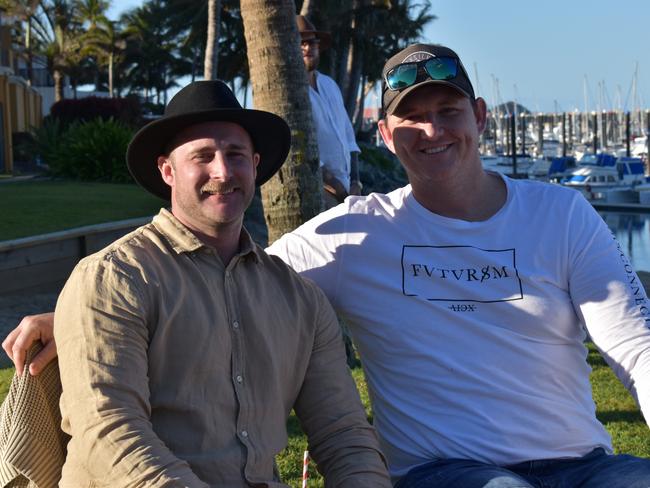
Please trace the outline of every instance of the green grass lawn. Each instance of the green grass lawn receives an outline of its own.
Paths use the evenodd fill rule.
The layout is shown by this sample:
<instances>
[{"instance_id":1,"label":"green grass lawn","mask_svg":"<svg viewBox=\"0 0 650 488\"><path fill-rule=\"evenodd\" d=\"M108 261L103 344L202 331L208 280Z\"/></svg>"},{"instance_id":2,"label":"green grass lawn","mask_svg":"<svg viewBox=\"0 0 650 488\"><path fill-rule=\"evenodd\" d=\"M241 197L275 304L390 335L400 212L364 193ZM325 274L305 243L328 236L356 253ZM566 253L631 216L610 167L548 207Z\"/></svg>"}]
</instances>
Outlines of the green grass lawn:
<instances>
[{"instance_id":1,"label":"green grass lawn","mask_svg":"<svg viewBox=\"0 0 650 488\"><path fill-rule=\"evenodd\" d=\"M165 203L134 184L117 184L51 180L3 182L0 186L0 241L63 230L70 228L93 224L151 215L155 214Z\"/></svg>"},{"instance_id":2,"label":"green grass lawn","mask_svg":"<svg viewBox=\"0 0 650 488\"><path fill-rule=\"evenodd\" d=\"M599 419L606 427L612 437L614 447L617 453L627 453L646 458L650 458L650 431L641 414L635 401L602 358L594 346L590 344L588 360L592 368L591 380L593 389L593 395L597 408L597 415Z\"/></svg>"},{"instance_id":3,"label":"green grass lawn","mask_svg":"<svg viewBox=\"0 0 650 488\"><path fill-rule=\"evenodd\" d=\"M650 458L650 431L630 394L624 388L600 356L594 347L590 345L589 362L593 369L591 378L594 398L597 406L597 415L611 434L616 452L623 452L643 457ZM277 462L283 481L293 487L301 487L303 453L307 446L307 441L300 428L297 418L292 414L288 423L288 446L278 457ZM360 392L369 420L372 418L367 389L361 368L355 368L352 373ZM9 387L14 368L0 369L0 400L4 399ZM309 487L324 487L324 482L311 463Z\"/></svg>"}]
</instances>

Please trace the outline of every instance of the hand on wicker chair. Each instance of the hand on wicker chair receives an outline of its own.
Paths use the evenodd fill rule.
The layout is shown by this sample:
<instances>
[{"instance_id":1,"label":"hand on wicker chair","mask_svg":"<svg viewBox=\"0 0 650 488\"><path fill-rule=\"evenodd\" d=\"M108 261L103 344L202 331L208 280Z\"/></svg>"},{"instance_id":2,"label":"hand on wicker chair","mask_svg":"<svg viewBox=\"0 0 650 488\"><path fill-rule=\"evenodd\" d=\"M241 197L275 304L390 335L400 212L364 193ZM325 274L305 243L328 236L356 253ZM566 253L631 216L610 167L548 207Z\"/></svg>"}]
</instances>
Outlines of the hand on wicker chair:
<instances>
[{"instance_id":1,"label":"hand on wicker chair","mask_svg":"<svg viewBox=\"0 0 650 488\"><path fill-rule=\"evenodd\" d=\"M38 376L32 376L28 371L31 360L43 347L40 342L35 342L27 353L25 367L20 375L15 374L6 398L0 407L0 487L53 488L57 486L65 458L68 436L60 429L61 419L59 404L61 386L57 361L50 362Z\"/></svg>"}]
</instances>

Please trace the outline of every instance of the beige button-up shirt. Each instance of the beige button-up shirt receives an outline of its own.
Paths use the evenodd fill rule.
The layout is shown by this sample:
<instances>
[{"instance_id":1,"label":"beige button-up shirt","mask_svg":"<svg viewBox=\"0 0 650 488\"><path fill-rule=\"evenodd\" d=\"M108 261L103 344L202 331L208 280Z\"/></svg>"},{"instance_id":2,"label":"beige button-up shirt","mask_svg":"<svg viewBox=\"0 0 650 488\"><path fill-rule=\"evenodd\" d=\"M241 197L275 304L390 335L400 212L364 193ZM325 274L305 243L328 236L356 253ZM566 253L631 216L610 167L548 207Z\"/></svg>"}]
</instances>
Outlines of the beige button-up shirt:
<instances>
[{"instance_id":1,"label":"beige button-up shirt","mask_svg":"<svg viewBox=\"0 0 650 488\"><path fill-rule=\"evenodd\" d=\"M369 426L347 367L338 325L328 301L315 285L299 277L278 258L265 254L243 230L239 252L225 268L215 251L203 244L165 209L154 220L79 263L66 284L56 308L54 333L58 348L63 391L61 402L64 430L72 436L60 485L78 488L91 486L204 487L282 486L274 471L274 457L287 443L286 420L294 407L309 440L311 454L330 487L390 487L373 428Z\"/></svg>"}]
</instances>

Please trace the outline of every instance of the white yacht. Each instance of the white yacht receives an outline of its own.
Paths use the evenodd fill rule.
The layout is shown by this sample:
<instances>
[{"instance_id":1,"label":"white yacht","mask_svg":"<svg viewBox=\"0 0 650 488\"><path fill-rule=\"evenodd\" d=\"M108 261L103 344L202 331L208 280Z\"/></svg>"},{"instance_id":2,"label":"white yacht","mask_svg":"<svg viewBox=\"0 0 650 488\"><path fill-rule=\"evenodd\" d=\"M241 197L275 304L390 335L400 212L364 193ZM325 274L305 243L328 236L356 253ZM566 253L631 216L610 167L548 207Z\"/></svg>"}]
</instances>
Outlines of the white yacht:
<instances>
[{"instance_id":1,"label":"white yacht","mask_svg":"<svg viewBox=\"0 0 650 488\"><path fill-rule=\"evenodd\" d=\"M557 157L536 158L528 171L528 177L531 179L546 181L556 180L562 178L570 168L575 167L575 159L570 156L555 156Z\"/></svg>"},{"instance_id":2,"label":"white yacht","mask_svg":"<svg viewBox=\"0 0 650 488\"><path fill-rule=\"evenodd\" d=\"M502 173L511 176L515 173L511 156L499 154L487 154L480 156L485 169ZM516 170L518 175L526 175L531 166L533 165L534 159L528 155L517 155L516 160Z\"/></svg>"},{"instance_id":3,"label":"white yacht","mask_svg":"<svg viewBox=\"0 0 650 488\"><path fill-rule=\"evenodd\" d=\"M638 203L638 193L634 187L646 183L644 162L639 158L627 157L616 158L611 155L603 153L595 155L591 154L585 155L579 163L578 167L570 172L560 181L563 185L580 190L590 201L598 200L610 203Z\"/></svg>"}]
</instances>

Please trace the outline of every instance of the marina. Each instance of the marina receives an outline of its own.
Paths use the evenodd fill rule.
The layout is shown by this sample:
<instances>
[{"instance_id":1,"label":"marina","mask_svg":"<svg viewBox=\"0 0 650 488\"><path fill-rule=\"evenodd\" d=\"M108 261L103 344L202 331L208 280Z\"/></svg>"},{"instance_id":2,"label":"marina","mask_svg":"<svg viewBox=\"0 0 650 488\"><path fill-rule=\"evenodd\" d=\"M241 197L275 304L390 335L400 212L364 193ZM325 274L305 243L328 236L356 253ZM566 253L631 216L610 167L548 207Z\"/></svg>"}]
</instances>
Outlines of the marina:
<instances>
[{"instance_id":1,"label":"marina","mask_svg":"<svg viewBox=\"0 0 650 488\"><path fill-rule=\"evenodd\" d=\"M620 244L622 249L630 260L633 266L636 271L650 271L650 213L644 213L628 212L605 210L599 210L599 213L605 221Z\"/></svg>"},{"instance_id":2,"label":"marina","mask_svg":"<svg viewBox=\"0 0 650 488\"><path fill-rule=\"evenodd\" d=\"M621 110L584 113L576 112L556 114L532 114L518 104L503 104L493 108L489 116L486 130L481 141L482 162L485 168L516 178L529 178L563 185L579 191L598 209L621 210L645 213L650 211L650 168L648 163L650 123L650 111L635 110L626 112Z\"/></svg>"},{"instance_id":3,"label":"marina","mask_svg":"<svg viewBox=\"0 0 650 488\"><path fill-rule=\"evenodd\" d=\"M481 148L483 167L517 178L529 178L566 186L582 193L603 218L636 271L650 272L650 174L649 157L650 111L634 110L628 113L621 110L583 113L575 112L559 114L534 114L513 110L519 106L513 104L511 111L504 112L503 107L496 107L491 114Z\"/></svg>"}]
</instances>

